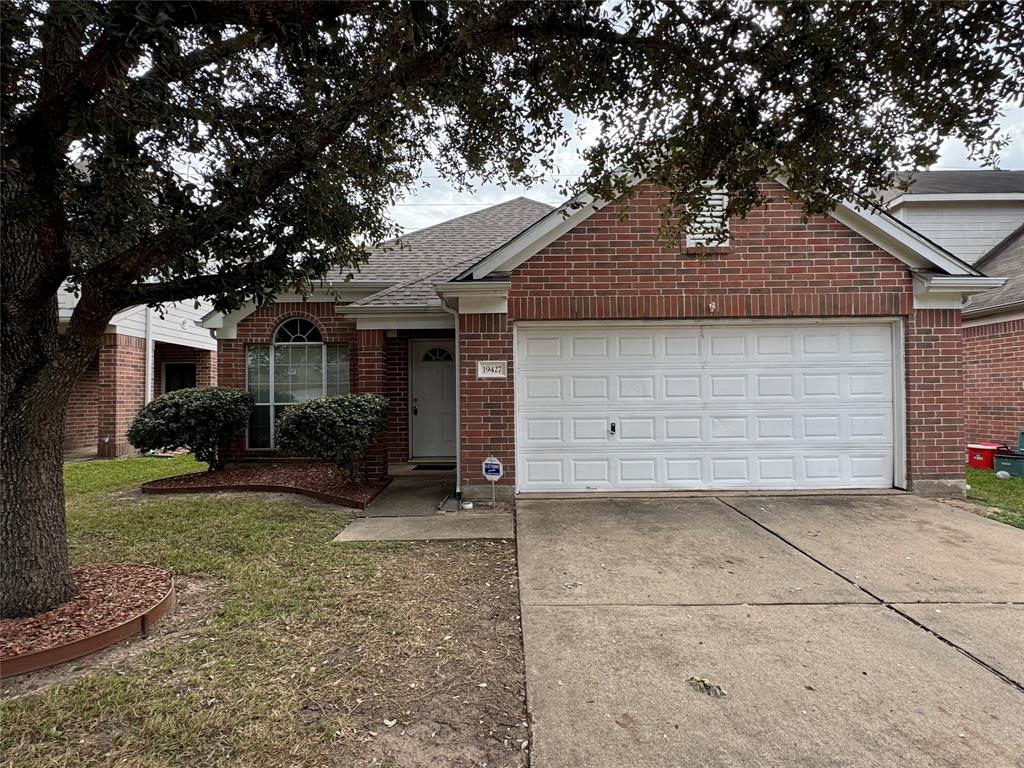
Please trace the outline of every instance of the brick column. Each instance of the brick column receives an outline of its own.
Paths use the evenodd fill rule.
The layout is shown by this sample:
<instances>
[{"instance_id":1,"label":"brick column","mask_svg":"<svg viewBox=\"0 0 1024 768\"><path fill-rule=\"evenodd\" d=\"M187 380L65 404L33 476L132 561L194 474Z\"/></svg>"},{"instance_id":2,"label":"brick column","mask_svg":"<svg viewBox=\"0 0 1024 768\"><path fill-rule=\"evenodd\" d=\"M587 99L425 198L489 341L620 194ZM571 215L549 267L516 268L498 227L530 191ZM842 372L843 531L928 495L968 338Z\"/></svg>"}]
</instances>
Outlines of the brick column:
<instances>
[{"instance_id":1,"label":"brick column","mask_svg":"<svg viewBox=\"0 0 1024 768\"><path fill-rule=\"evenodd\" d=\"M145 339L116 334L106 334L98 356L97 419L98 457L115 457L132 453L136 450L127 442L126 433L132 420L145 401Z\"/></svg>"},{"instance_id":2,"label":"brick column","mask_svg":"<svg viewBox=\"0 0 1024 768\"><path fill-rule=\"evenodd\" d=\"M965 415L961 321L959 310L941 309L913 310L907 322L906 353L907 466L909 490L920 495L931 496L963 496L965 492Z\"/></svg>"},{"instance_id":3,"label":"brick column","mask_svg":"<svg viewBox=\"0 0 1024 768\"><path fill-rule=\"evenodd\" d=\"M501 497L512 498L515 480L515 426L513 376L513 346L511 325L505 313L459 315L460 358L459 362L461 425L459 438L461 447L462 491L465 498L490 498L491 486L482 476L481 466L484 459L492 454L502 462L504 472L502 480L498 482L497 492ZM507 364L507 379L478 379L476 373L477 360L504 360Z\"/></svg>"},{"instance_id":4,"label":"brick column","mask_svg":"<svg viewBox=\"0 0 1024 768\"><path fill-rule=\"evenodd\" d=\"M361 329L357 333L356 371L355 390L359 393L376 393L386 396L386 331ZM371 448L367 457L367 472L370 479L378 479L387 476L387 442L384 431ZM396 403L391 403L389 410L396 408Z\"/></svg>"}]
</instances>

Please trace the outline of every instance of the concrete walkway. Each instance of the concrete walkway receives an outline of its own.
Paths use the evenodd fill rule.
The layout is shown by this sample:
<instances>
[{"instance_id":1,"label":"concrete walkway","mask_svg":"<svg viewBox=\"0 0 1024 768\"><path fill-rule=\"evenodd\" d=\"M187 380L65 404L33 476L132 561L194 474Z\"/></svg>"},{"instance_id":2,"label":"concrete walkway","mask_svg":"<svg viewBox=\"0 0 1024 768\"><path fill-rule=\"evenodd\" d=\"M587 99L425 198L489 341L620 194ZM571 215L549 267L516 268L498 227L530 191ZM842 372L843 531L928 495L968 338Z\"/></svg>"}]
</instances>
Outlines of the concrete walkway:
<instances>
[{"instance_id":1,"label":"concrete walkway","mask_svg":"<svg viewBox=\"0 0 1024 768\"><path fill-rule=\"evenodd\" d=\"M517 515L528 703L533 723L533 768L661 766L851 767L1024 766L1024 532L939 503L910 496L837 496L519 501ZM703 679L725 690L725 697L707 696L691 678Z\"/></svg>"},{"instance_id":2,"label":"concrete walkway","mask_svg":"<svg viewBox=\"0 0 1024 768\"><path fill-rule=\"evenodd\" d=\"M454 477L426 474L396 477L386 489L335 538L336 542L359 541L397 541L483 539L514 539L514 519L509 505L492 511L487 504L475 511L442 512L437 507L454 489Z\"/></svg>"}]
</instances>

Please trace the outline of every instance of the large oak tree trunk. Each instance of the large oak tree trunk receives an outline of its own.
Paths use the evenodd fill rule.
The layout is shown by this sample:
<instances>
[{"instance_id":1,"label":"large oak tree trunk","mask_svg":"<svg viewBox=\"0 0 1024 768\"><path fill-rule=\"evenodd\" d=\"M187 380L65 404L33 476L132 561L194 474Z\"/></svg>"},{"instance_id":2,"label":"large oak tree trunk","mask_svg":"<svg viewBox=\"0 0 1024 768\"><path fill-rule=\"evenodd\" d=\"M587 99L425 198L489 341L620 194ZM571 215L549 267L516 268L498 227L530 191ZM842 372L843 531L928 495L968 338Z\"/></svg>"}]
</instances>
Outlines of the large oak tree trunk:
<instances>
[{"instance_id":1,"label":"large oak tree trunk","mask_svg":"<svg viewBox=\"0 0 1024 768\"><path fill-rule=\"evenodd\" d=\"M22 216L7 216L0 237L2 253L2 284L0 330L2 361L0 368L0 473L0 617L18 617L45 611L71 599L76 589L70 574L63 492L63 442L64 420L71 392L95 355L106 320L97 316L86 341L70 343L59 335L56 287L42 301L30 298L46 266L42 243L58 241L60 233L46 232L44 224L28 225ZM8 213L11 206L25 205L29 185L17 169L5 168L0 183L0 204Z\"/></svg>"},{"instance_id":2,"label":"large oak tree trunk","mask_svg":"<svg viewBox=\"0 0 1024 768\"><path fill-rule=\"evenodd\" d=\"M0 616L13 617L30 615L50 609L70 599L76 592L70 572L66 533L62 466L63 460L63 426L66 403L61 406L59 393L51 393L48 387L37 387L19 402L4 402L2 437L2 508L0 516Z\"/></svg>"}]
</instances>

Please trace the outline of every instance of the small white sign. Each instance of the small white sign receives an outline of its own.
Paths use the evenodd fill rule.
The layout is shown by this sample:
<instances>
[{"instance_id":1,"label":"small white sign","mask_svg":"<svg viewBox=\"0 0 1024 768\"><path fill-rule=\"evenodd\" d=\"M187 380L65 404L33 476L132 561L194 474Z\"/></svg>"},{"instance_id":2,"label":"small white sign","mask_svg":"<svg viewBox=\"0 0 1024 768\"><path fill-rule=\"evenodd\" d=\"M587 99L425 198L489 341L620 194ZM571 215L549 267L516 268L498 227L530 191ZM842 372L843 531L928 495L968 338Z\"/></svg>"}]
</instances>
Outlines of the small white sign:
<instances>
[{"instance_id":1,"label":"small white sign","mask_svg":"<svg viewBox=\"0 0 1024 768\"><path fill-rule=\"evenodd\" d=\"M477 361L477 379L503 379L507 378L507 361Z\"/></svg>"},{"instance_id":2,"label":"small white sign","mask_svg":"<svg viewBox=\"0 0 1024 768\"><path fill-rule=\"evenodd\" d=\"M493 483L495 483L503 477L503 466L499 459L493 456L489 456L482 462L482 471L485 478Z\"/></svg>"}]
</instances>

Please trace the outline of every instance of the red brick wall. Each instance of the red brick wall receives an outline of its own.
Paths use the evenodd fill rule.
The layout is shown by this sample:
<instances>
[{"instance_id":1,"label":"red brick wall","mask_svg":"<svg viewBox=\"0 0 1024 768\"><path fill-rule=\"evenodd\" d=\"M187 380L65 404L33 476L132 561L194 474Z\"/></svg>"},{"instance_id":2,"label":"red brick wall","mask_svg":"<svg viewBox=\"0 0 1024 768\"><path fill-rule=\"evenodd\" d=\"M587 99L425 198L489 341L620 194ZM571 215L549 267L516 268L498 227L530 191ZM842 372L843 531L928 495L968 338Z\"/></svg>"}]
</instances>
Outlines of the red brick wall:
<instances>
[{"instance_id":1,"label":"red brick wall","mask_svg":"<svg viewBox=\"0 0 1024 768\"><path fill-rule=\"evenodd\" d=\"M116 334L106 334L98 356L98 375L99 379L97 428L98 434L98 455L102 457L113 457L135 452L125 436L133 418L145 400L145 339Z\"/></svg>"},{"instance_id":2,"label":"red brick wall","mask_svg":"<svg viewBox=\"0 0 1024 768\"><path fill-rule=\"evenodd\" d=\"M97 449L97 428L99 413L99 367L98 358L93 362L84 376L76 386L72 394L65 419L64 450L85 449Z\"/></svg>"},{"instance_id":3,"label":"red brick wall","mask_svg":"<svg viewBox=\"0 0 1024 768\"><path fill-rule=\"evenodd\" d=\"M464 485L474 483L484 453L499 448L507 468L511 466L514 435L512 371L507 382L476 381L475 360L491 357L513 361L509 321L525 320L905 316L908 366L908 466L911 479L963 481L962 414L957 403L961 370L958 311L913 312L912 276L904 264L832 218L818 215L803 224L799 205L786 200L782 186L765 183L770 202L731 224L730 244L722 249L689 250L663 240L659 233L662 198L654 188L644 187L629 204L627 219L621 204L609 205L535 255L512 274L507 314L462 317L462 438ZM507 483L513 473L506 468Z\"/></svg>"},{"instance_id":4,"label":"red brick wall","mask_svg":"<svg viewBox=\"0 0 1024 768\"><path fill-rule=\"evenodd\" d=\"M217 352L161 342L154 342L154 353L153 398L163 394L163 363L192 363L196 365L196 383L198 387L217 386Z\"/></svg>"},{"instance_id":5,"label":"red brick wall","mask_svg":"<svg viewBox=\"0 0 1024 768\"><path fill-rule=\"evenodd\" d=\"M508 312L514 320L603 319L907 315L912 305L912 278L905 265L830 217L817 216L802 224L800 206L784 200L784 189L776 184L764 184L764 190L776 199L731 224L731 243L724 249L681 251L679 244L666 243L659 235L660 211L665 201L653 187L644 187L631 202L624 221L622 204L610 204L529 260L513 273Z\"/></svg>"},{"instance_id":6,"label":"red brick wall","mask_svg":"<svg viewBox=\"0 0 1024 768\"><path fill-rule=\"evenodd\" d=\"M481 462L491 453L503 463L504 475L499 485L514 485L515 475L515 445L513 343L511 326L507 314L460 315L459 341L460 353L459 365L461 412L461 457L463 486L487 486L481 475ZM507 379L478 379L476 375L476 361L486 359L507 361L508 369Z\"/></svg>"},{"instance_id":7,"label":"red brick wall","mask_svg":"<svg viewBox=\"0 0 1024 768\"><path fill-rule=\"evenodd\" d=\"M939 480L959 480L963 478L965 460L962 339L959 310L915 310L906 323L905 334L907 465L909 482Z\"/></svg>"},{"instance_id":8,"label":"red brick wall","mask_svg":"<svg viewBox=\"0 0 1024 768\"><path fill-rule=\"evenodd\" d=\"M1016 446L1020 429L1024 429L1024 319L1009 321L963 328L966 417L966 436L969 442L993 440Z\"/></svg>"}]
</instances>

